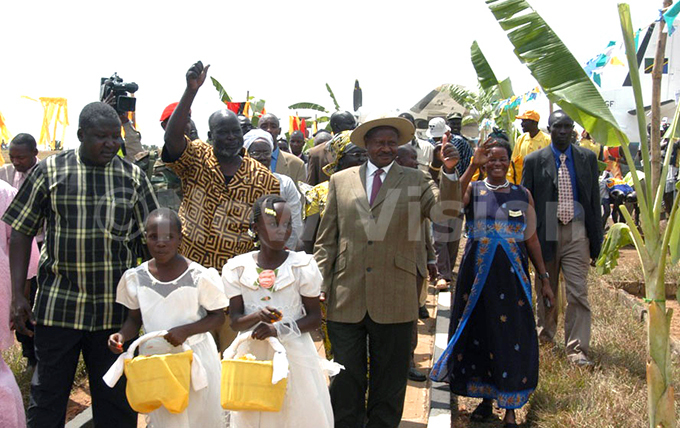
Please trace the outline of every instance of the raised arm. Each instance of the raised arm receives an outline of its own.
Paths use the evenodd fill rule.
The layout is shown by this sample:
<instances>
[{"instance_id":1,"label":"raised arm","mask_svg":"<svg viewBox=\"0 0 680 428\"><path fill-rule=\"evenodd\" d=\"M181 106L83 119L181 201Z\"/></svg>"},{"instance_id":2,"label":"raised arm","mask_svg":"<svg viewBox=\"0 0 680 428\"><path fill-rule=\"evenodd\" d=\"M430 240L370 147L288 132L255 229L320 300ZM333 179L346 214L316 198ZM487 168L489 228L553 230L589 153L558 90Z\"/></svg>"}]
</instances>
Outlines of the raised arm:
<instances>
[{"instance_id":1,"label":"raised arm","mask_svg":"<svg viewBox=\"0 0 680 428\"><path fill-rule=\"evenodd\" d=\"M190 67L186 74L187 86L177 106L169 120L166 128L164 140L165 144L163 151L163 160L167 162L174 162L180 158L186 147L186 141L184 132L189 116L191 106L200 86L204 83L210 64L204 67L201 61L199 61Z\"/></svg>"},{"instance_id":2,"label":"raised arm","mask_svg":"<svg viewBox=\"0 0 680 428\"><path fill-rule=\"evenodd\" d=\"M471 181L475 174L482 166L488 162L490 149L488 146L489 138L485 143L481 144L476 148L472 161L461 178L460 180L461 192L463 195L463 205L467 205L469 202L471 193L468 188Z\"/></svg>"}]
</instances>

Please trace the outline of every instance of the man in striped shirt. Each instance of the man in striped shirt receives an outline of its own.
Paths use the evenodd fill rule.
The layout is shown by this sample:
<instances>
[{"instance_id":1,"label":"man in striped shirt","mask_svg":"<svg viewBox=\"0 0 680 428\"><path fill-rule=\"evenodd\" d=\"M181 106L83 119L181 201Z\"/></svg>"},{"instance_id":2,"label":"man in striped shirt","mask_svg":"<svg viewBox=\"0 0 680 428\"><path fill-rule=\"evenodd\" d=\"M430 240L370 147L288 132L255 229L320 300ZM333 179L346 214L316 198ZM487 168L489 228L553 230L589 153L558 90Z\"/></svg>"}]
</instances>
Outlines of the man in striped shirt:
<instances>
[{"instance_id":1,"label":"man in striped shirt","mask_svg":"<svg viewBox=\"0 0 680 428\"><path fill-rule=\"evenodd\" d=\"M115 110L106 104L97 102L87 105L80 113L78 134L80 149L64 151L44 160L31 171L16 197L1 219L13 228L10 243L11 280L13 289L12 310L12 324L20 333L34 336L37 365L31 388L28 412L28 428L63 426L70 391L81 351L88 371L94 421L96 427L136 427L137 416L127 403L124 382L111 389L103 383L102 376L117 358L107 348L108 335L119 330L126 316L125 308L115 302L117 284L124 271L136 265L144 244L143 224L148 213L158 207L151 185L141 169L116 155L121 143L121 123ZM45 236L38 273L38 290L33 312L23 294L31 240L45 224ZM35 323L34 334L24 327L27 319Z\"/></svg>"}]
</instances>

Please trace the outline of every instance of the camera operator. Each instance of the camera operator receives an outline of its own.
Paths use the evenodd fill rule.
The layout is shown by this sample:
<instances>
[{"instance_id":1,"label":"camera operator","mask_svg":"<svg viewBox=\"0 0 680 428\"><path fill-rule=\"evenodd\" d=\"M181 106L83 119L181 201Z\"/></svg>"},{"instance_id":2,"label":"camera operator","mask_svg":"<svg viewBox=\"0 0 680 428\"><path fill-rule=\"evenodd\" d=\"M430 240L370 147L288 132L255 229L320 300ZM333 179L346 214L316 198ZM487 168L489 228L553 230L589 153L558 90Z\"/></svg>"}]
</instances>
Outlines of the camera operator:
<instances>
[{"instance_id":1,"label":"camera operator","mask_svg":"<svg viewBox=\"0 0 680 428\"><path fill-rule=\"evenodd\" d=\"M129 118L128 112L118 112L119 117L122 124L123 131L123 135L122 135L124 142L121 146L121 150L124 158L133 163L135 162L135 156L143 150L141 142L141 133L136 130ZM112 91L102 101L110 105L115 109L116 107L116 97Z\"/></svg>"}]
</instances>

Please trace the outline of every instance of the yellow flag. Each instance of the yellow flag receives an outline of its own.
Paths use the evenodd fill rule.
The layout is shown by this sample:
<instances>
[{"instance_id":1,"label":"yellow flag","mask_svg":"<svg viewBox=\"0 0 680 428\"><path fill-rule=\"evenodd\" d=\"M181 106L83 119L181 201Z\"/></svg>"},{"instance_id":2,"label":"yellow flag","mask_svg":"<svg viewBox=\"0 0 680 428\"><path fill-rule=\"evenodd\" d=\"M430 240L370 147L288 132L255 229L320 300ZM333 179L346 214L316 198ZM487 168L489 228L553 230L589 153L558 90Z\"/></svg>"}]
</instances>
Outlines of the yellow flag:
<instances>
[{"instance_id":1,"label":"yellow flag","mask_svg":"<svg viewBox=\"0 0 680 428\"><path fill-rule=\"evenodd\" d=\"M612 65L625 66L625 64L617 57L612 57L610 61L611 66Z\"/></svg>"},{"instance_id":2,"label":"yellow flag","mask_svg":"<svg viewBox=\"0 0 680 428\"><path fill-rule=\"evenodd\" d=\"M0 137L7 145L10 142L12 137L7 128L5 119L1 112L0 113Z\"/></svg>"}]
</instances>

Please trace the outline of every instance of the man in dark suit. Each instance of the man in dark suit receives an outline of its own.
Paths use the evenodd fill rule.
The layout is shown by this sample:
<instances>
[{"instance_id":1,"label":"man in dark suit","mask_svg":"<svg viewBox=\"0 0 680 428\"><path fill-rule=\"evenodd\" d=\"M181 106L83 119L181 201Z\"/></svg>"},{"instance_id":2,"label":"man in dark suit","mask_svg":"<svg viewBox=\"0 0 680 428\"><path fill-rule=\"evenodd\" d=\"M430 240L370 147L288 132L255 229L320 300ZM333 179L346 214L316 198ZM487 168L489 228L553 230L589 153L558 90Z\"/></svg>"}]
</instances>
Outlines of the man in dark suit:
<instances>
[{"instance_id":1,"label":"man in dark suit","mask_svg":"<svg viewBox=\"0 0 680 428\"><path fill-rule=\"evenodd\" d=\"M420 232L422 221L440 213L455 219L460 203L460 187L455 169L459 156L454 146L444 141L441 153L443 176L440 181L441 190L420 170L402 167L395 162L398 147L412 140L416 128L407 119L393 117L382 117L364 123L351 133L351 140L355 145L367 148L369 161L361 166L346 169L331 175L325 212L321 221L314 254L323 277L321 299L327 302L328 332L335 360L346 368L331 381L330 390L336 428L381 427L398 427L401 418L409 368L413 322L417 320L419 307L418 256L424 245ZM367 381L367 357L370 353L370 374ZM369 393L366 403L367 385ZM440 201L450 202L440 205Z\"/></svg>"},{"instance_id":2,"label":"man in dark suit","mask_svg":"<svg viewBox=\"0 0 680 428\"><path fill-rule=\"evenodd\" d=\"M557 292L560 271L564 277L567 300L565 316L565 341L569 360L579 365L593 365L587 356L591 332L591 314L587 292L587 277L590 260L598 258L603 235L600 212L600 203L597 160L592 151L571 145L571 136L574 126L573 120L561 109L550 115L549 121L552 143L547 147L531 154L525 158L522 184L532 193L535 203L538 235L547 270L554 293ZM543 342L553 342L556 331L558 311L556 307L546 307L542 299L538 299L538 319L537 326L539 337ZM542 278L536 277L536 287L540 290Z\"/></svg>"}]
</instances>

